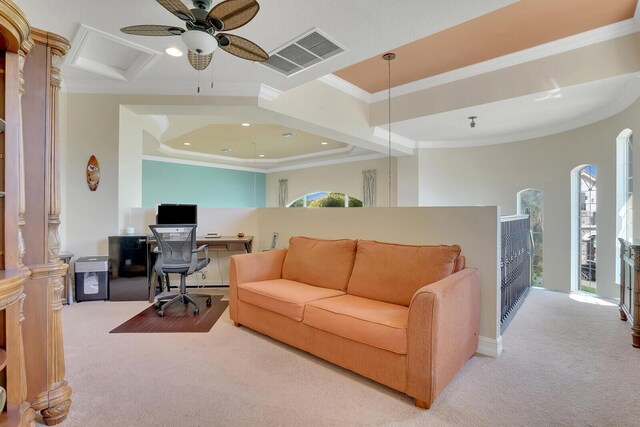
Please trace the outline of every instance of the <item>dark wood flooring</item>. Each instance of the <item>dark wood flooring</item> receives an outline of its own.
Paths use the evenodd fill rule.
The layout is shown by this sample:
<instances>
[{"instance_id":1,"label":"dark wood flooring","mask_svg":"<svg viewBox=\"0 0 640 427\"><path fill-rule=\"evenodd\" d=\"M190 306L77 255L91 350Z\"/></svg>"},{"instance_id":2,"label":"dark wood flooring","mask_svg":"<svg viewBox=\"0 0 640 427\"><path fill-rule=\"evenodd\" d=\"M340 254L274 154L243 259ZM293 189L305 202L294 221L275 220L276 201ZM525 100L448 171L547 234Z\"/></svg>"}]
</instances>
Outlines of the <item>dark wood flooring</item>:
<instances>
[{"instance_id":1,"label":"dark wood flooring","mask_svg":"<svg viewBox=\"0 0 640 427\"><path fill-rule=\"evenodd\" d=\"M228 306L228 301L222 301L222 295L212 295L212 305L207 307L205 301L206 297L196 297L200 310L198 315L193 315L193 305L189 304L176 303L166 309L164 317L160 317L157 312L158 310L152 305L124 323L109 332L112 333L161 333L208 332Z\"/></svg>"}]
</instances>

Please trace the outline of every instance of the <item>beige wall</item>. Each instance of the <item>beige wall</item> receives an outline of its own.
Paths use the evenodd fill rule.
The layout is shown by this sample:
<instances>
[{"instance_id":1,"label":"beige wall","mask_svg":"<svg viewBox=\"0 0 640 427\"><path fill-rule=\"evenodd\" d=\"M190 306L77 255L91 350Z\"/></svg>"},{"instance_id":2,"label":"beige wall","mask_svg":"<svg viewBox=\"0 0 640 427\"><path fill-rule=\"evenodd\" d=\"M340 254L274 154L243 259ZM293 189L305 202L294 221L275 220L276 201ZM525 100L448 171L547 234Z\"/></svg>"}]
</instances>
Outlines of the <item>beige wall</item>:
<instances>
[{"instance_id":1,"label":"beige wall","mask_svg":"<svg viewBox=\"0 0 640 427\"><path fill-rule=\"evenodd\" d=\"M516 192L528 188L537 188L544 192L544 286L554 290L571 291L571 254L574 248L571 243L571 196L570 173L579 165L594 164L598 167L597 224L597 287L600 295L617 298L620 289L615 285L616 235L615 185L616 181L616 138L625 128L640 129L640 105L637 101L632 107L613 117L594 124L548 137L514 143L463 149L419 149L419 202L423 206L488 204L501 206L504 215L516 213ZM635 171L640 171L639 150L635 150L634 159ZM634 222L638 224L638 210L634 209ZM635 227L636 238L640 236L640 227Z\"/></svg>"},{"instance_id":2,"label":"beige wall","mask_svg":"<svg viewBox=\"0 0 640 427\"><path fill-rule=\"evenodd\" d=\"M335 165L320 166L311 168L272 173L266 175L266 207L278 207L279 185L279 180L284 178L288 179L288 186L289 202L309 193L319 191L327 191L344 193L363 201L363 179L362 170L377 169L377 206L388 206L388 158L380 158L380 159L347 163ZM391 206L396 206L396 183L394 178L396 167L396 160L392 158L392 173Z\"/></svg>"},{"instance_id":3,"label":"beige wall","mask_svg":"<svg viewBox=\"0 0 640 427\"><path fill-rule=\"evenodd\" d=\"M333 208L303 209L269 208L259 209L258 223L260 243L255 250L267 249L273 232L280 232L279 248L287 248L290 236L303 235L322 238L344 238L367 239L410 244L461 244L463 254L467 257L467 266L479 268L481 280L481 324L480 335L490 341L495 341L499 335L499 306L498 237L499 207L483 207L434 208L436 207L339 209Z\"/></svg>"},{"instance_id":4,"label":"beige wall","mask_svg":"<svg viewBox=\"0 0 640 427\"><path fill-rule=\"evenodd\" d=\"M61 228L62 249L74 252L76 256L108 255L107 236L120 234L127 227L131 225L128 211L138 205L140 170L137 166L139 161L132 156L141 151L142 126L146 130L155 131L149 122L136 119L131 111L138 106L171 105L178 110L195 106L212 107L223 105L249 105L251 100L239 98L184 96L161 96L82 94L63 93L61 103L61 139L64 170L61 175L62 192L64 200L62 218L66 222ZM86 184L85 172L87 162L92 153L99 160L101 169L101 179L97 191L91 193ZM127 159L120 165L120 155ZM121 127L121 112L124 126Z\"/></svg>"},{"instance_id":5,"label":"beige wall","mask_svg":"<svg viewBox=\"0 0 640 427\"><path fill-rule=\"evenodd\" d=\"M63 179L62 184L66 191L66 202L64 206L66 223L63 249L71 251L77 256L104 255L108 254L107 235L118 234L118 174L119 104L116 98L111 96L66 94L66 114L62 114L65 137L62 143L65 151L66 175ZM86 165L91 155L95 155L100 165L101 177L97 191L89 191L86 181Z\"/></svg>"}]
</instances>

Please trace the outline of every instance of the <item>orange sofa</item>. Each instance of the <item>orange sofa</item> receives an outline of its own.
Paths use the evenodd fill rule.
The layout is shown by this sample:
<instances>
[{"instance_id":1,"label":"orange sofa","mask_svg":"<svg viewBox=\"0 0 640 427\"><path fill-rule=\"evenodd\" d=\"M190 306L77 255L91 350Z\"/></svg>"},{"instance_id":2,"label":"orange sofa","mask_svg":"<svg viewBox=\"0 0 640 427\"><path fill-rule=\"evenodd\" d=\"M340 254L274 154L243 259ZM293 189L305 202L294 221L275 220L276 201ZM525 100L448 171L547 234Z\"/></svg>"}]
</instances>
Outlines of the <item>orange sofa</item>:
<instances>
[{"instance_id":1,"label":"orange sofa","mask_svg":"<svg viewBox=\"0 0 640 427\"><path fill-rule=\"evenodd\" d=\"M427 409L477 349L479 330L479 275L475 268L465 268L459 246L412 246L364 240L324 240L302 237L291 237L288 249L231 256L230 270L230 315L236 326L243 325L407 394L415 399L415 405Z\"/></svg>"}]
</instances>

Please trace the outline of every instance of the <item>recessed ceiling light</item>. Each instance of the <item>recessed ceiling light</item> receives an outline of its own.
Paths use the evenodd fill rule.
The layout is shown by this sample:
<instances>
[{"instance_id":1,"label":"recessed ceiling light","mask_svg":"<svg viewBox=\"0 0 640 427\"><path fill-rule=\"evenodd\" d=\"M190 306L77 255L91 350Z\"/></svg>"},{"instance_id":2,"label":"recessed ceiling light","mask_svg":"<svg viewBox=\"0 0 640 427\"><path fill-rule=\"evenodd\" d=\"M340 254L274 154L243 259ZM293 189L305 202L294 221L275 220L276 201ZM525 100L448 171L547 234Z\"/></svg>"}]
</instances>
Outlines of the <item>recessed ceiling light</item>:
<instances>
[{"instance_id":1,"label":"recessed ceiling light","mask_svg":"<svg viewBox=\"0 0 640 427\"><path fill-rule=\"evenodd\" d=\"M234 150L230 148L224 148L222 149L221 150L221 151L226 153L231 152Z\"/></svg>"},{"instance_id":2,"label":"recessed ceiling light","mask_svg":"<svg viewBox=\"0 0 640 427\"><path fill-rule=\"evenodd\" d=\"M322 144L320 145L328 145L328 142L324 141L320 143Z\"/></svg>"},{"instance_id":3,"label":"recessed ceiling light","mask_svg":"<svg viewBox=\"0 0 640 427\"><path fill-rule=\"evenodd\" d=\"M287 138L291 138L296 136L298 135L292 132L287 132L282 134L282 137Z\"/></svg>"},{"instance_id":4,"label":"recessed ceiling light","mask_svg":"<svg viewBox=\"0 0 640 427\"><path fill-rule=\"evenodd\" d=\"M241 126L246 127L248 127L252 125L249 123L245 123L247 122L243 123L242 122Z\"/></svg>"},{"instance_id":5,"label":"recessed ceiling light","mask_svg":"<svg viewBox=\"0 0 640 427\"><path fill-rule=\"evenodd\" d=\"M183 52L179 49L175 47L170 47L164 50L169 55L175 57L179 57L183 56Z\"/></svg>"},{"instance_id":6,"label":"recessed ceiling light","mask_svg":"<svg viewBox=\"0 0 640 427\"><path fill-rule=\"evenodd\" d=\"M258 156L262 158L266 156L264 154L260 154L260 155Z\"/></svg>"},{"instance_id":7,"label":"recessed ceiling light","mask_svg":"<svg viewBox=\"0 0 640 427\"><path fill-rule=\"evenodd\" d=\"M191 146L192 144L188 142L184 142L186 143L183 143L183 145L187 146Z\"/></svg>"}]
</instances>

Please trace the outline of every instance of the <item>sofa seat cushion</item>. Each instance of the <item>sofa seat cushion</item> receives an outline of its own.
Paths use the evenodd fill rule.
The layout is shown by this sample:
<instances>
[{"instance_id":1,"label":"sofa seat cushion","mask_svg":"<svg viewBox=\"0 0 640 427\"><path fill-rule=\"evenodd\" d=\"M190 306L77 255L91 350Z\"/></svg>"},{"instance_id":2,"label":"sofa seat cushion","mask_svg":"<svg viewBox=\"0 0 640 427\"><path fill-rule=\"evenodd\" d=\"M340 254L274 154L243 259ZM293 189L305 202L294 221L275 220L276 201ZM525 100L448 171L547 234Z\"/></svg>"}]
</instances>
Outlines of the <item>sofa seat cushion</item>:
<instances>
[{"instance_id":1,"label":"sofa seat cushion","mask_svg":"<svg viewBox=\"0 0 640 427\"><path fill-rule=\"evenodd\" d=\"M315 286L345 291L350 278L356 254L356 241L347 239L335 240L327 240L296 236L289 239L289 245L282 269L282 278L304 283Z\"/></svg>"},{"instance_id":2,"label":"sofa seat cushion","mask_svg":"<svg viewBox=\"0 0 640 427\"><path fill-rule=\"evenodd\" d=\"M409 307L412 298L416 291L426 285L436 282L449 276L454 272L456 259L460 255L461 249L459 245L423 246L396 244L373 241L359 240L357 244L357 253L351 277L348 286L348 294Z\"/></svg>"},{"instance_id":3,"label":"sofa seat cushion","mask_svg":"<svg viewBox=\"0 0 640 427\"><path fill-rule=\"evenodd\" d=\"M340 295L344 295L344 292L336 290L313 286L285 279L275 279L256 282L251 282L238 285L237 291L239 300L283 315L297 321L302 321L306 302Z\"/></svg>"},{"instance_id":4,"label":"sofa seat cushion","mask_svg":"<svg viewBox=\"0 0 640 427\"><path fill-rule=\"evenodd\" d=\"M343 295L309 302L305 310L303 322L308 325L358 342L400 354L407 354L407 339L408 307L359 297L351 295Z\"/></svg>"}]
</instances>

